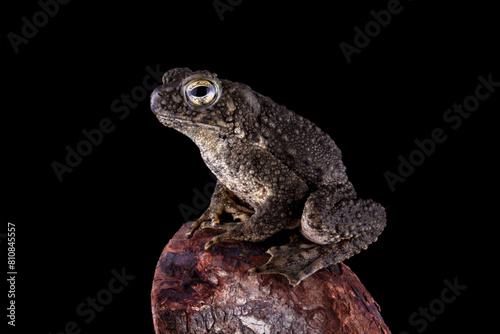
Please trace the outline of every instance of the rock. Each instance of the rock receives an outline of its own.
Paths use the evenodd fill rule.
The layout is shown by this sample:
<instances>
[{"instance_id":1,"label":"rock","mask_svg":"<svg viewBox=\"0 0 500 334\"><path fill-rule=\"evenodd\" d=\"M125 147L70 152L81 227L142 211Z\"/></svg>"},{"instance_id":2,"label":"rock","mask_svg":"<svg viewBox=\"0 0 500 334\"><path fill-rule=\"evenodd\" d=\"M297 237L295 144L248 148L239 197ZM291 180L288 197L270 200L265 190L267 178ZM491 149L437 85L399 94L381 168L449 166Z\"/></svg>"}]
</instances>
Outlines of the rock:
<instances>
[{"instance_id":1,"label":"rock","mask_svg":"<svg viewBox=\"0 0 500 334\"><path fill-rule=\"evenodd\" d=\"M246 334L251 333L262 334L281 333L307 334L324 333L390 333L380 314L380 308L352 271L344 263L321 270L307 278L296 287L289 287L287 279L281 275L267 275L247 276L247 271L251 268L265 263L270 256L264 252L267 248L260 244L235 241L226 241L216 245L208 253L204 249L205 243L220 232L212 230L198 230L190 240L184 237L191 223L185 223L165 247L157 264L151 295L154 326L156 334L203 333Z\"/></svg>"}]
</instances>

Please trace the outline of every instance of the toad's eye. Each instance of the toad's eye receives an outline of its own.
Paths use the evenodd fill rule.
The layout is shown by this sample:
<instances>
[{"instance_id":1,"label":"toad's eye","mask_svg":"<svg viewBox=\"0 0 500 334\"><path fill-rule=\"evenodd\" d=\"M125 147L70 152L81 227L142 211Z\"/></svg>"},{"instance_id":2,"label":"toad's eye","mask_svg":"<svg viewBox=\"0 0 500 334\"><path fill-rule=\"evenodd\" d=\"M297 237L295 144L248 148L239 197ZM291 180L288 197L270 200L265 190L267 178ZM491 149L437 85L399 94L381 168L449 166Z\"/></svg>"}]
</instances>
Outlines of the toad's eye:
<instances>
[{"instance_id":1,"label":"toad's eye","mask_svg":"<svg viewBox=\"0 0 500 334\"><path fill-rule=\"evenodd\" d=\"M219 85L216 82L209 79L203 79L196 79L189 82L184 86L184 97L187 102L191 105L195 107L201 107L205 108L211 106L218 100L220 93Z\"/></svg>"}]
</instances>

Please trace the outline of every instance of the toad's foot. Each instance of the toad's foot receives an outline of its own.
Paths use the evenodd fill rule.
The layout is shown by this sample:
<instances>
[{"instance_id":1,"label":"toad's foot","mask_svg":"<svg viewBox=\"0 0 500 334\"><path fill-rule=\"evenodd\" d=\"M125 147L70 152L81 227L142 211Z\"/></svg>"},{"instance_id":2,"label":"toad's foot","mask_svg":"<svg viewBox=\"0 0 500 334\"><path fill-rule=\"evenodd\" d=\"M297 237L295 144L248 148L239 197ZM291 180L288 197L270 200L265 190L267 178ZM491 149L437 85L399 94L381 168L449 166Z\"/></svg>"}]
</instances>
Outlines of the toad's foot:
<instances>
[{"instance_id":1,"label":"toad's foot","mask_svg":"<svg viewBox=\"0 0 500 334\"><path fill-rule=\"evenodd\" d=\"M352 246L352 240L344 240L335 244L327 245L320 245L304 241L297 235L291 236L291 242L287 245L270 248L267 252L272 255L269 261L263 265L249 270L247 275L268 274L279 274L284 275L288 279L291 286L297 286L302 280L323 268L340 262L353 255L356 251Z\"/></svg>"},{"instance_id":2,"label":"toad's foot","mask_svg":"<svg viewBox=\"0 0 500 334\"><path fill-rule=\"evenodd\" d=\"M226 231L226 232L215 237L205 244L205 250L209 250L211 248L216 244L224 240L246 240L247 238L248 232L245 232L245 223L239 222L230 222L221 224L214 227L212 223L207 221L202 223L201 227L202 229L207 228L213 228Z\"/></svg>"},{"instance_id":3,"label":"toad's foot","mask_svg":"<svg viewBox=\"0 0 500 334\"><path fill-rule=\"evenodd\" d=\"M254 211L237 203L235 200L235 195L223 185L218 182L216 188L212 196L210 205L207 210L203 213L201 217L194 221L192 225L186 234L187 238L191 237L195 230L202 226L202 228L218 228L221 223L221 216L227 213L232 215L234 220L245 221L254 213Z\"/></svg>"},{"instance_id":4,"label":"toad's foot","mask_svg":"<svg viewBox=\"0 0 500 334\"><path fill-rule=\"evenodd\" d=\"M203 229L211 228L214 229L218 229L225 225L232 224L230 223L221 223L221 216L225 214L231 214L234 220L242 222L246 222L251 216L254 212L253 211L234 202L232 203L228 200L224 205L219 207L215 209L209 207L205 213L198 219L194 222L186 234L187 238L191 237L194 232L200 227Z\"/></svg>"}]
</instances>

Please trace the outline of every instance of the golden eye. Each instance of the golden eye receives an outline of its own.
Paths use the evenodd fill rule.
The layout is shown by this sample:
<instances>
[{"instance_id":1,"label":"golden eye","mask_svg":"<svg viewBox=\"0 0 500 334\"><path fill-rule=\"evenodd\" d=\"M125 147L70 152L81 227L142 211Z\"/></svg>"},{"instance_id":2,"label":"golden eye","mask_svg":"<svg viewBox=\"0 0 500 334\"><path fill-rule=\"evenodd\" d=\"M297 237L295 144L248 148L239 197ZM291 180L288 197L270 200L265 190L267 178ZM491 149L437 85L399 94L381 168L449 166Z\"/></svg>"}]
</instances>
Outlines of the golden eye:
<instances>
[{"instance_id":1,"label":"golden eye","mask_svg":"<svg viewBox=\"0 0 500 334\"><path fill-rule=\"evenodd\" d=\"M203 79L195 79L187 83L184 87L184 96L187 102L191 105L197 107L208 107L214 104L218 100L220 93L219 87L217 83L209 79L201 78Z\"/></svg>"}]
</instances>

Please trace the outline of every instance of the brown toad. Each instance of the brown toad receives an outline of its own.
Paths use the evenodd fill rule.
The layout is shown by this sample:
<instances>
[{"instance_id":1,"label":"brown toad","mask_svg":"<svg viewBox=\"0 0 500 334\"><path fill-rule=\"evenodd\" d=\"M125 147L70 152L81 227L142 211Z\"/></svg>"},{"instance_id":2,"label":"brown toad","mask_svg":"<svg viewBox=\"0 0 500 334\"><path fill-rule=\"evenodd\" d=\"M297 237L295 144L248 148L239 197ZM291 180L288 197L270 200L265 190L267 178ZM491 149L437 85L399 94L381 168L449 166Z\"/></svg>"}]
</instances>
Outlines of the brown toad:
<instances>
[{"instance_id":1,"label":"brown toad","mask_svg":"<svg viewBox=\"0 0 500 334\"><path fill-rule=\"evenodd\" d=\"M292 285L297 285L306 277L323 268L345 260L374 242L385 226L386 221L385 210L381 205L371 200L359 199L345 172L340 151L331 138L313 123L256 92L246 85L226 80L219 80L216 75L207 71L193 72L186 68L174 68L163 75L163 84L154 90L151 99L151 108L161 123L186 135L199 147L203 159L218 180L209 208L192 226L188 237L199 227L225 230L205 245L207 250L215 244L227 239L256 242L264 240L283 229L298 228L302 235L312 243L293 238L291 244L267 250L273 256L266 264L250 270L249 275L278 273L286 276ZM232 222L220 223L220 217L227 213L232 215Z\"/></svg>"}]
</instances>

